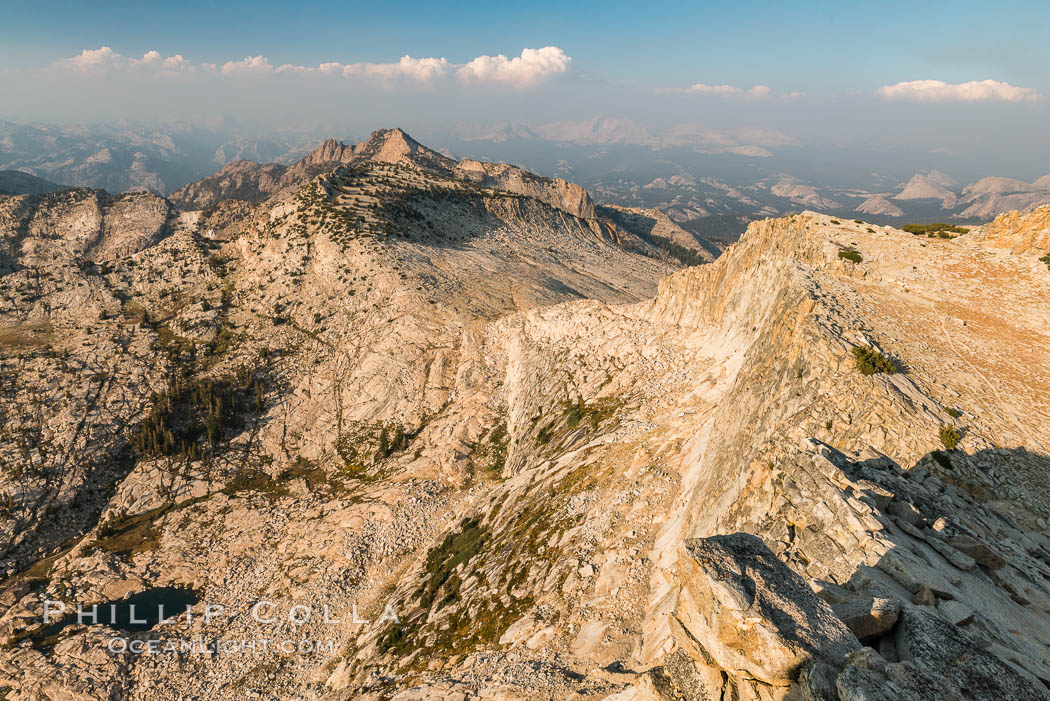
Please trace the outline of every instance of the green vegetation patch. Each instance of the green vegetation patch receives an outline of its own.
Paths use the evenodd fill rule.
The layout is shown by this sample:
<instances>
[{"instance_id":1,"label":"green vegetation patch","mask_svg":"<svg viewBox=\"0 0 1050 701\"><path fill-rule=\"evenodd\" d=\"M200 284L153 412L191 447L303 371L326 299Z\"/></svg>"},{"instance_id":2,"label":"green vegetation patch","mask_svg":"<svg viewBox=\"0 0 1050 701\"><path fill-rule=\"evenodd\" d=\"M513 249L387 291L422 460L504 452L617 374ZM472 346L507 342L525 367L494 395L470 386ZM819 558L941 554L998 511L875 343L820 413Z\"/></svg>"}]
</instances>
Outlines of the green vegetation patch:
<instances>
[{"instance_id":1,"label":"green vegetation patch","mask_svg":"<svg viewBox=\"0 0 1050 701\"><path fill-rule=\"evenodd\" d=\"M614 403L607 401L597 401L591 404L587 404L581 401L565 407L563 414L566 424L570 429L574 429L583 424L595 429L606 420L610 418L615 414L617 407Z\"/></svg>"},{"instance_id":2,"label":"green vegetation patch","mask_svg":"<svg viewBox=\"0 0 1050 701\"><path fill-rule=\"evenodd\" d=\"M96 540L91 544L97 548L128 559L138 553L156 550L159 544L160 533L154 526L161 518L170 512L188 507L203 501L207 497L194 497L178 503L172 503L134 515L116 514L100 524L96 532Z\"/></svg>"},{"instance_id":3,"label":"green vegetation patch","mask_svg":"<svg viewBox=\"0 0 1050 701\"><path fill-rule=\"evenodd\" d=\"M866 346L856 346L851 350L855 359L857 369L864 375L872 375L877 373L896 374L899 369L894 361L873 348Z\"/></svg>"},{"instance_id":4,"label":"green vegetation patch","mask_svg":"<svg viewBox=\"0 0 1050 701\"><path fill-rule=\"evenodd\" d=\"M848 247L838 251L838 258L850 261L854 263L860 263L862 260L862 256L859 251L852 247Z\"/></svg>"},{"instance_id":5,"label":"green vegetation patch","mask_svg":"<svg viewBox=\"0 0 1050 701\"><path fill-rule=\"evenodd\" d=\"M581 428L596 430L606 421L613 418L621 407L620 403L614 399L604 398L589 403L581 401L561 403L561 412L556 413L538 430L536 440L541 445L545 445L551 442L559 432L564 435L566 431L573 431ZM542 419L540 414L531 420L534 426Z\"/></svg>"},{"instance_id":6,"label":"green vegetation patch","mask_svg":"<svg viewBox=\"0 0 1050 701\"><path fill-rule=\"evenodd\" d=\"M942 222L935 222L927 224L908 224L901 227L903 231L917 235L925 234L929 237L947 238L953 238L952 234L963 234L968 233L970 229L966 227L962 227Z\"/></svg>"},{"instance_id":7,"label":"green vegetation patch","mask_svg":"<svg viewBox=\"0 0 1050 701\"><path fill-rule=\"evenodd\" d=\"M945 448L949 451L955 450L961 438L959 431L955 427L945 425L940 428L939 433L939 437Z\"/></svg>"},{"instance_id":8,"label":"green vegetation patch","mask_svg":"<svg viewBox=\"0 0 1050 701\"><path fill-rule=\"evenodd\" d=\"M426 558L425 568L430 577L418 592L421 608L428 609L437 601L439 608L459 599L460 578L455 573L456 568L471 561L482 549L489 537L489 529L481 524L477 518L466 518L461 522L459 531L447 534L442 543L429 551ZM444 587L444 594L440 600L437 599L439 593Z\"/></svg>"},{"instance_id":9,"label":"green vegetation patch","mask_svg":"<svg viewBox=\"0 0 1050 701\"><path fill-rule=\"evenodd\" d=\"M1050 269L1050 253L1047 254L1039 258L1039 260L1047 265L1048 269Z\"/></svg>"}]
</instances>

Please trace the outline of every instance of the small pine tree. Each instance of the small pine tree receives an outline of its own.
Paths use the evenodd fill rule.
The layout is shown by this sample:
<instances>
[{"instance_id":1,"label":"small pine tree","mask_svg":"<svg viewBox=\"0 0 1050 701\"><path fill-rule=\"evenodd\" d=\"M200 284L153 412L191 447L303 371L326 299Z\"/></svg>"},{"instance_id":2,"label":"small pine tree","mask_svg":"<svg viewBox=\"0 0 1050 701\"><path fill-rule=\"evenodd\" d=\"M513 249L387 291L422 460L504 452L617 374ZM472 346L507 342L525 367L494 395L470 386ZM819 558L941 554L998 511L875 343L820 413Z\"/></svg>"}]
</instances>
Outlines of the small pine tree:
<instances>
[{"instance_id":1,"label":"small pine tree","mask_svg":"<svg viewBox=\"0 0 1050 701\"><path fill-rule=\"evenodd\" d=\"M952 426L945 425L940 427L939 436L942 443L947 450L951 451L955 450L961 438L961 437L957 429Z\"/></svg>"},{"instance_id":2,"label":"small pine tree","mask_svg":"<svg viewBox=\"0 0 1050 701\"><path fill-rule=\"evenodd\" d=\"M871 375L879 373L895 374L898 370L896 364L889 358L871 347L863 346L856 346L852 350L855 360L857 369L864 375Z\"/></svg>"}]
</instances>

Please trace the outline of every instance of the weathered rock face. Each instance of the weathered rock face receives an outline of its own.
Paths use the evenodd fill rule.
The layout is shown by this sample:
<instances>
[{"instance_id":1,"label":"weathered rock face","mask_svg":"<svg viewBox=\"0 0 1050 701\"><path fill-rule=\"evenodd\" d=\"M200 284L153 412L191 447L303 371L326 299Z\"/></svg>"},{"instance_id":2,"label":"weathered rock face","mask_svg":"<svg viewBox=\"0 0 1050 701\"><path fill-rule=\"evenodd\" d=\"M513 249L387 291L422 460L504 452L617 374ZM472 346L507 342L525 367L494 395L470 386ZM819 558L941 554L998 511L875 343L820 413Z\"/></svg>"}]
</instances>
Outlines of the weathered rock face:
<instances>
[{"instance_id":1,"label":"weathered rock face","mask_svg":"<svg viewBox=\"0 0 1050 701\"><path fill-rule=\"evenodd\" d=\"M419 164L362 159L327 172L291 197L256 207L235 203L172 217L163 241L92 266L87 241L106 209L78 199L42 213L19 198L3 200L10 271L0 276L1 424L29 430L0 432L4 460L40 467L2 484L8 505L55 504L54 512L7 512L0 626L19 642L0 655L0 679L21 699L74 693L231 698L537 697L698 698L875 697L877 688L901 698L976 693L990 673L1007 681L995 693L1041 693L1050 677L1045 635L1050 619L1046 424L1050 426L1050 272L1029 258L811 214L757 223L715 262L675 273L649 241L611 220L580 218L539 198L483 186ZM229 612L221 621L168 622L138 637L334 638L332 650L311 656L134 657L116 662L75 651L108 632L98 626L69 627L65 647L49 647L38 626L44 598L95 604L166 585L190 587ZM378 616L390 603L401 625L327 627L319 620L262 626L249 612L255 600ZM923 615L945 624L929 629L978 662L966 692L924 651ZM862 373L875 349L897 363L898 372Z\"/></svg>"},{"instance_id":2,"label":"weathered rock face","mask_svg":"<svg viewBox=\"0 0 1050 701\"><path fill-rule=\"evenodd\" d=\"M0 249L6 253L0 265L13 266L19 259L28 264L41 264L47 260L70 260L77 257L92 261L109 261L136 253L159 242L167 233L171 208L165 199L148 192L136 192L110 197L104 191L79 189L61 191L53 194L6 198L0 205Z\"/></svg>"},{"instance_id":3,"label":"weathered rock face","mask_svg":"<svg viewBox=\"0 0 1050 701\"><path fill-rule=\"evenodd\" d=\"M893 629L893 646L880 645L883 654L860 644L831 609L758 538L740 533L688 541L683 548L680 576L684 587L674 614L676 644L691 658L685 663L677 653L671 654L657 673L644 675L632 687L640 698L680 699L684 690L696 691L694 698L801 698L822 701L898 698L919 700L1049 698L1045 685L1023 668L984 649L952 622L928 607L895 604L892 623L875 634ZM856 605L835 611L848 613L859 609ZM870 608L887 610L887 602Z\"/></svg>"},{"instance_id":4,"label":"weathered rock face","mask_svg":"<svg viewBox=\"0 0 1050 701\"><path fill-rule=\"evenodd\" d=\"M904 212L900 208L889 201L885 195L877 195L868 198L858 206L856 211L863 213L876 215L897 217L903 216Z\"/></svg>"},{"instance_id":5,"label":"weathered rock face","mask_svg":"<svg viewBox=\"0 0 1050 701\"><path fill-rule=\"evenodd\" d=\"M302 159L302 163L308 165L324 165L334 163L345 163L353 160L354 154L354 147L346 145L335 139L327 139L321 143L318 147Z\"/></svg>"},{"instance_id":6,"label":"weathered rock face","mask_svg":"<svg viewBox=\"0 0 1050 701\"><path fill-rule=\"evenodd\" d=\"M467 159L455 165L454 172L459 176L486 187L492 187L538 199L578 217L590 219L596 217L596 208L587 191L580 186L560 179L543 178L506 164L483 163L475 160Z\"/></svg>"},{"instance_id":7,"label":"weathered rock face","mask_svg":"<svg viewBox=\"0 0 1050 701\"><path fill-rule=\"evenodd\" d=\"M836 616L843 621L854 635L860 640L865 641L873 639L890 631L898 620L902 602L893 599L878 597L865 597L836 602L831 605Z\"/></svg>"},{"instance_id":8,"label":"weathered rock face","mask_svg":"<svg viewBox=\"0 0 1050 701\"><path fill-rule=\"evenodd\" d=\"M935 199L941 201L943 209L951 209L957 204L957 195L936 179L927 175L917 174L910 179L901 192L894 196L894 199L903 200L928 199Z\"/></svg>"},{"instance_id":9,"label":"weathered rock face","mask_svg":"<svg viewBox=\"0 0 1050 701\"><path fill-rule=\"evenodd\" d=\"M658 210L604 205L598 208L598 216L608 220L640 237L654 242L680 255L684 253L685 261L692 265L713 262L724 248L698 234L687 232L664 213Z\"/></svg>"},{"instance_id":10,"label":"weathered rock face","mask_svg":"<svg viewBox=\"0 0 1050 701\"><path fill-rule=\"evenodd\" d=\"M355 145L353 151L355 158L385 163L409 164L446 173L455 166L455 161L422 145L399 128L375 130L368 139Z\"/></svg>"},{"instance_id":11,"label":"weathered rock face","mask_svg":"<svg viewBox=\"0 0 1050 701\"><path fill-rule=\"evenodd\" d=\"M1004 249L1013 253L1045 255L1050 252L1050 206L1042 206L1023 213L1015 210L998 216L994 221L967 234L964 238L982 247L996 249Z\"/></svg>"},{"instance_id":12,"label":"weathered rock face","mask_svg":"<svg viewBox=\"0 0 1050 701\"><path fill-rule=\"evenodd\" d=\"M697 661L703 663L710 660L737 680L755 680L774 687L786 687L796 680L803 666L820 662L840 668L846 655L860 646L856 639L825 601L816 596L806 582L778 559L758 537L738 532L730 535L686 541L680 554L678 573L683 588L673 616L689 636L679 643L686 650L695 642L702 650Z\"/></svg>"},{"instance_id":13,"label":"weathered rock face","mask_svg":"<svg viewBox=\"0 0 1050 701\"><path fill-rule=\"evenodd\" d=\"M1031 183L1000 177L986 177L964 188L959 204L966 207L956 216L984 220L1002 216L1009 217L1045 205L1050 198L1050 178L1044 176Z\"/></svg>"},{"instance_id":14,"label":"weathered rock face","mask_svg":"<svg viewBox=\"0 0 1050 701\"><path fill-rule=\"evenodd\" d=\"M168 198L177 207L184 210L204 209L218 205L222 201L234 199L252 203L259 203L279 193L287 187L294 187L293 177L287 177L290 167L279 164L261 164L245 160L237 160L227 165L216 174L177 189Z\"/></svg>"},{"instance_id":15,"label":"weathered rock face","mask_svg":"<svg viewBox=\"0 0 1050 701\"><path fill-rule=\"evenodd\" d=\"M1010 698L1049 698L1048 689L1031 674L1019 669L1009 659L1005 660L983 648L960 631L958 627L928 608L919 606L905 606L894 634L897 652L903 662L910 662L933 676L943 678L940 697L990 700Z\"/></svg>"}]
</instances>

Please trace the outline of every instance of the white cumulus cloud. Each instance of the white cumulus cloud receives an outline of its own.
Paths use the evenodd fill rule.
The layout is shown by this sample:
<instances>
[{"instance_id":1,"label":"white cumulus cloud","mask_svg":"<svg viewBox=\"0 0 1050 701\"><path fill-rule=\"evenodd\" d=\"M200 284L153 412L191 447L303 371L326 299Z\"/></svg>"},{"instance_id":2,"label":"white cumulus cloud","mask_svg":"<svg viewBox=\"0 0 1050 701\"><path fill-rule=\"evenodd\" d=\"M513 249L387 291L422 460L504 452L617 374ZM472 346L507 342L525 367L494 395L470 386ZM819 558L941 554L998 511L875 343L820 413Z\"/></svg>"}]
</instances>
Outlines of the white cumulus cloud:
<instances>
[{"instance_id":1,"label":"white cumulus cloud","mask_svg":"<svg viewBox=\"0 0 1050 701\"><path fill-rule=\"evenodd\" d=\"M549 46L538 49L523 49L519 57L509 58L502 54L495 56L482 55L476 58L459 68L458 75L462 78L468 80L500 82L520 87L529 87L552 75L566 72L571 59L562 49L554 46Z\"/></svg>"},{"instance_id":2,"label":"white cumulus cloud","mask_svg":"<svg viewBox=\"0 0 1050 701\"><path fill-rule=\"evenodd\" d=\"M58 61L56 65L61 68L79 72L98 73L115 70L148 69L164 72L187 70L193 67L179 54L167 57L154 50L147 51L141 58L125 57L106 45L97 49L85 49L78 56Z\"/></svg>"},{"instance_id":3,"label":"white cumulus cloud","mask_svg":"<svg viewBox=\"0 0 1050 701\"><path fill-rule=\"evenodd\" d=\"M114 66L124 59L109 46L103 46L98 49L91 50L85 49L78 56L60 61L60 65L76 70L85 71L96 70Z\"/></svg>"},{"instance_id":4,"label":"white cumulus cloud","mask_svg":"<svg viewBox=\"0 0 1050 701\"><path fill-rule=\"evenodd\" d=\"M249 57L236 61L229 61L222 65L221 69L222 73L229 75L234 74L259 74L272 72L273 67L265 56L257 55L259 56Z\"/></svg>"},{"instance_id":5,"label":"white cumulus cloud","mask_svg":"<svg viewBox=\"0 0 1050 701\"><path fill-rule=\"evenodd\" d=\"M997 101L1017 102L1038 100L1041 96L1032 89L1014 86L1008 83L992 80L973 81L956 84L952 84L938 80L914 80L881 87L877 91L880 96L889 99L898 99L929 102L939 102L960 101L964 102Z\"/></svg>"}]
</instances>

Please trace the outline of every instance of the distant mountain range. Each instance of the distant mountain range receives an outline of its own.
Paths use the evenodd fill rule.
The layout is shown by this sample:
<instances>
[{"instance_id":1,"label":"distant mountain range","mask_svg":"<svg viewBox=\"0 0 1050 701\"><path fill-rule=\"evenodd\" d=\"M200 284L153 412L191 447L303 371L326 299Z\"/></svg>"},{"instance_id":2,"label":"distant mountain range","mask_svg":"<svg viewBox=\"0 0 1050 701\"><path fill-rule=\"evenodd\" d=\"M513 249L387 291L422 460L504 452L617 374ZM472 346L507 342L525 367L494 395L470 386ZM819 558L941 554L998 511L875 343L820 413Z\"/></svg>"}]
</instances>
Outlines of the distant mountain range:
<instances>
[{"instance_id":1,"label":"distant mountain range","mask_svg":"<svg viewBox=\"0 0 1050 701\"><path fill-rule=\"evenodd\" d=\"M20 171L67 186L98 187L117 193L132 189L145 189L165 194L187 183L209 175L232 161L247 158L264 161L291 162L302 156L317 140L291 135L275 135L264 138L244 138L228 130L212 130L189 126L154 128L114 126L65 126L22 124L0 121L0 170Z\"/></svg>"},{"instance_id":2,"label":"distant mountain range","mask_svg":"<svg viewBox=\"0 0 1050 701\"><path fill-rule=\"evenodd\" d=\"M654 130L629 119L615 118L530 125L464 126L443 135L429 134L428 142L445 145L435 153L448 157L507 162L545 176L562 178L585 187L597 203L658 210L689 230L716 237L736 238L752 220L810 209L849 219L859 216L885 224L948 219L962 223L987 221L1002 213L1050 203L1050 174L1030 182L1006 177L983 177L966 185L939 169L904 170L924 160L921 154L898 164L884 154L841 150L819 152L778 131L746 128L719 130L688 123ZM237 187L260 188L269 196L317 171L318 164L345 160L340 154L329 154L312 164L305 158L321 141L306 131L255 138L233 130L182 126L155 128L111 126L65 127L0 123L0 168L43 178L47 184L6 180L10 192L36 192L51 185L100 187L115 193L139 188L200 202L238 196Z\"/></svg>"},{"instance_id":3,"label":"distant mountain range","mask_svg":"<svg viewBox=\"0 0 1050 701\"><path fill-rule=\"evenodd\" d=\"M808 209L848 218L859 216L885 224L901 224L909 221L949 219L963 223L985 222L1006 211L1027 209L1050 202L1050 174L1029 182L1005 177L985 177L963 186L956 178L938 169L908 171L902 169L923 160L921 156L890 163L884 154L837 151L814 152L787 135L770 130L742 129L720 131L687 124L654 131L627 119L597 119L580 122L560 122L537 126L514 124L487 130L471 127L452 150L484 159L495 154L520 158L520 164L538 172L555 173L586 186L598 202L658 209L685 227L712 235L741 233L748 221Z\"/></svg>"}]
</instances>

